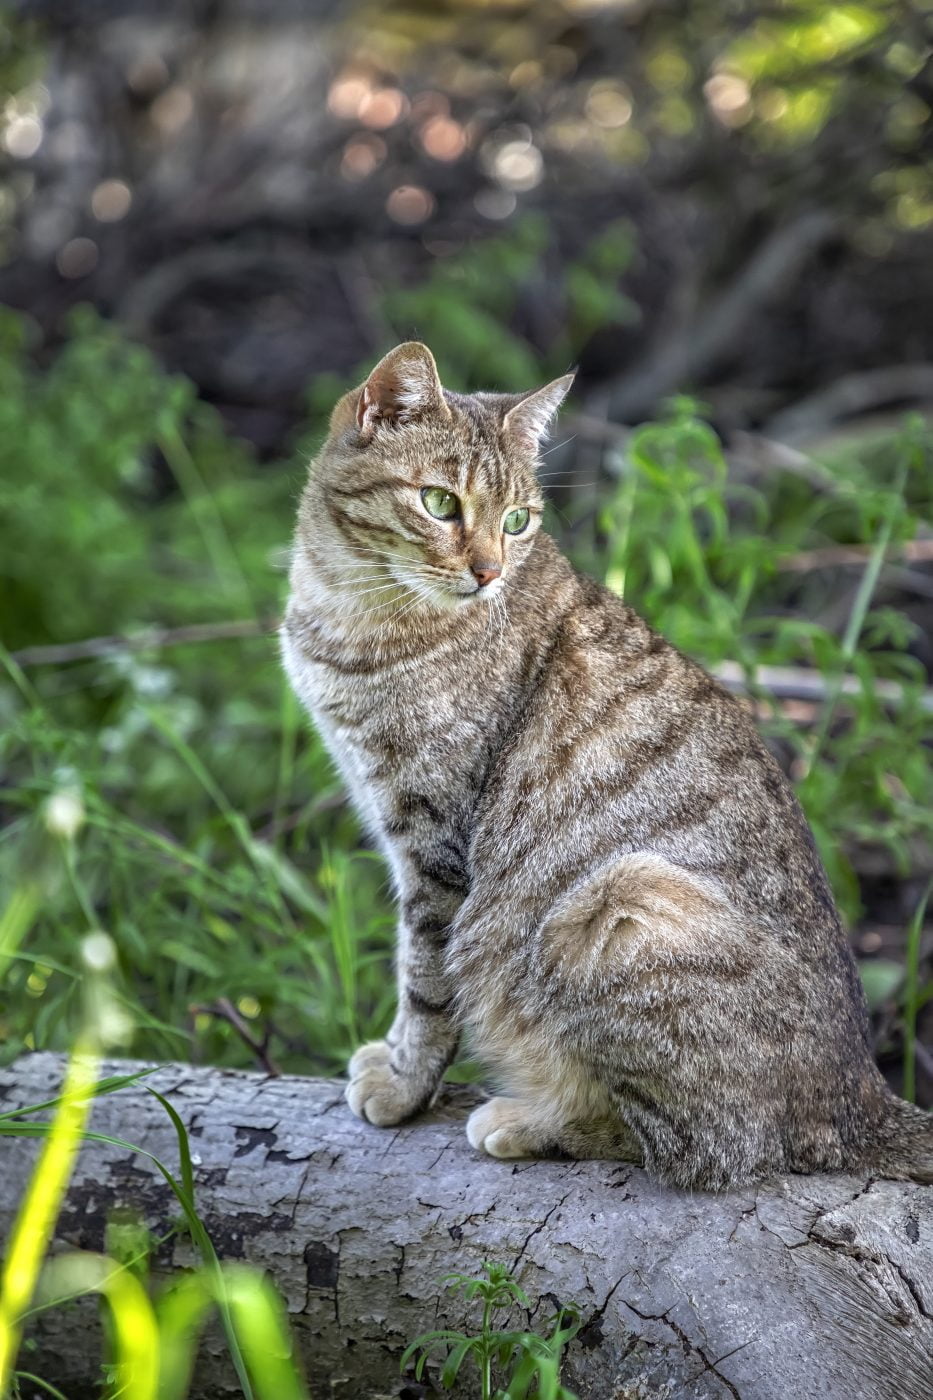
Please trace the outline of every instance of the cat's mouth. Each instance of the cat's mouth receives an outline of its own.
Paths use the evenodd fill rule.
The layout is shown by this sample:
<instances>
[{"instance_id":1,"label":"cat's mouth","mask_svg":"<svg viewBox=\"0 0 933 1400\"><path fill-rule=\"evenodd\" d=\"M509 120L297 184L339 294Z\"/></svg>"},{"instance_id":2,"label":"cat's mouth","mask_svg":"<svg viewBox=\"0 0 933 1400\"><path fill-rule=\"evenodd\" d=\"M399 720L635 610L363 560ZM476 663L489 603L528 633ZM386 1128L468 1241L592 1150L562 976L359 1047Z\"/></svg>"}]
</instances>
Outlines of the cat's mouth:
<instances>
[{"instance_id":1,"label":"cat's mouth","mask_svg":"<svg viewBox=\"0 0 933 1400\"><path fill-rule=\"evenodd\" d=\"M472 587L455 590L458 603L477 603L490 601L500 590L502 586L501 577L482 585L476 584Z\"/></svg>"}]
</instances>

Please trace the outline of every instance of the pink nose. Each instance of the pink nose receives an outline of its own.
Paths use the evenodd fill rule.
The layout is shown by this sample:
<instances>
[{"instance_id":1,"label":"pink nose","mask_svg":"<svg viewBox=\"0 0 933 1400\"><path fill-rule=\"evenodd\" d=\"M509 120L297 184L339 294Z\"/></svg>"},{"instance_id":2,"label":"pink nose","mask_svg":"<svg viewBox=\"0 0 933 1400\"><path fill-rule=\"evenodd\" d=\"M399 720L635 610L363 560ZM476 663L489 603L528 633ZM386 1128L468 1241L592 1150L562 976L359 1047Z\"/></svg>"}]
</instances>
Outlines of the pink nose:
<instances>
[{"instance_id":1,"label":"pink nose","mask_svg":"<svg viewBox=\"0 0 933 1400\"><path fill-rule=\"evenodd\" d=\"M477 581L480 588L484 587L500 576L502 571L500 566L493 564L471 565L472 572Z\"/></svg>"}]
</instances>

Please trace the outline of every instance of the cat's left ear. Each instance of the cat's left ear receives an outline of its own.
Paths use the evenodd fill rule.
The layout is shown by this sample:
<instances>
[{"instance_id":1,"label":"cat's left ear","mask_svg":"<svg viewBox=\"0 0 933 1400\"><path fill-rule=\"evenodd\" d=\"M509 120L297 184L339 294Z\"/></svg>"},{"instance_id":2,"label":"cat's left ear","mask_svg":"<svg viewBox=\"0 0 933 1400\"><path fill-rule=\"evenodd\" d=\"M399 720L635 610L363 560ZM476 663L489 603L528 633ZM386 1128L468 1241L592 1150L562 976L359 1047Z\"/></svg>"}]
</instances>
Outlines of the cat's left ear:
<instances>
[{"instance_id":1,"label":"cat's left ear","mask_svg":"<svg viewBox=\"0 0 933 1400\"><path fill-rule=\"evenodd\" d=\"M576 376L574 371L555 380L543 387L524 396L507 411L503 420L503 428L511 434L528 450L535 452L546 437L552 420L570 389Z\"/></svg>"}]
</instances>

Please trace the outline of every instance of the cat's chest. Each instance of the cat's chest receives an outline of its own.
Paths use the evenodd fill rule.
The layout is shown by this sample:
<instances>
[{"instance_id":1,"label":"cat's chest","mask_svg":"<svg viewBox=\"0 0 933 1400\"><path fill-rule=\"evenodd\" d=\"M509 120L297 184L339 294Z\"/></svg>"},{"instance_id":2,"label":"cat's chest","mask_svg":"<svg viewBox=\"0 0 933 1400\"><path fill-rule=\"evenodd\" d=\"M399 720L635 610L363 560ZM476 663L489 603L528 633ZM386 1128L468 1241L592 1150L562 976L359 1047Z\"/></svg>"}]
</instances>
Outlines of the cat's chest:
<instances>
[{"instance_id":1,"label":"cat's chest","mask_svg":"<svg viewBox=\"0 0 933 1400\"><path fill-rule=\"evenodd\" d=\"M345 658L318 659L286 638L283 642L284 662L293 684L344 775L356 804L370 820L376 814L383 824L390 824L400 802L413 794L434 795L440 806L462 808L465 793L476 787L500 726L494 697L476 684L475 668L461 657L409 659L402 664L368 667L353 665Z\"/></svg>"}]
</instances>

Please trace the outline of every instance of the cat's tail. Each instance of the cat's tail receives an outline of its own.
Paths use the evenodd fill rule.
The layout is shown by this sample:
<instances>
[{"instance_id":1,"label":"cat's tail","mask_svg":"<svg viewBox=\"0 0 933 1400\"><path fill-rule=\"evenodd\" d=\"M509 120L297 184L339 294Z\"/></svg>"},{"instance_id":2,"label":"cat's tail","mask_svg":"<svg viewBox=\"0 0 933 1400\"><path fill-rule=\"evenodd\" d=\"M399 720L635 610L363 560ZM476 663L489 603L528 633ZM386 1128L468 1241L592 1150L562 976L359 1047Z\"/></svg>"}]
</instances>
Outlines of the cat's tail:
<instances>
[{"instance_id":1,"label":"cat's tail","mask_svg":"<svg viewBox=\"0 0 933 1400\"><path fill-rule=\"evenodd\" d=\"M870 1144L861 1156L859 1164L880 1176L897 1179L909 1179L926 1184L933 1184L933 1114L891 1094L886 1100L884 1115L874 1133Z\"/></svg>"}]
</instances>

